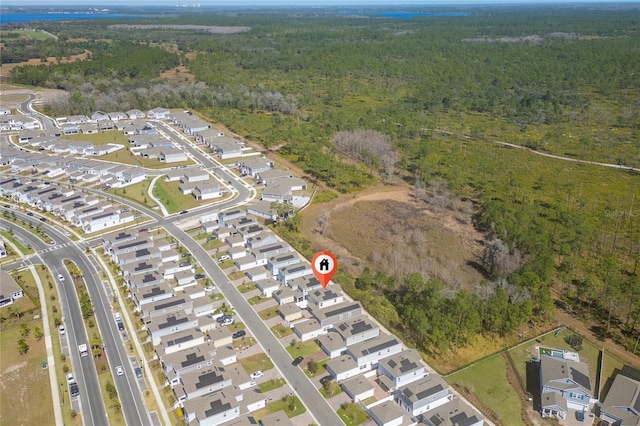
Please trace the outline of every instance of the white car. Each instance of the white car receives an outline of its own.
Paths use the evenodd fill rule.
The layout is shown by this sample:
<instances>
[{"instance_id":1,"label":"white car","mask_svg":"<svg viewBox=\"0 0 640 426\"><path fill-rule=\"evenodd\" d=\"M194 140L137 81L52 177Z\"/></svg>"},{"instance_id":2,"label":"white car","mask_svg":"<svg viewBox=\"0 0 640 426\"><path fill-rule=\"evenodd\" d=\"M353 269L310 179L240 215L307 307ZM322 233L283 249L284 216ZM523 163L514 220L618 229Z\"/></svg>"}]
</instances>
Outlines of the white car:
<instances>
[{"instance_id":1,"label":"white car","mask_svg":"<svg viewBox=\"0 0 640 426\"><path fill-rule=\"evenodd\" d=\"M62 274L58 274L58 280L62 282L66 280L65 279L63 275Z\"/></svg>"},{"instance_id":2,"label":"white car","mask_svg":"<svg viewBox=\"0 0 640 426\"><path fill-rule=\"evenodd\" d=\"M75 379L73 375L73 373L69 373L68 375L67 373L67 380L68 384L70 384L75 383Z\"/></svg>"},{"instance_id":3,"label":"white car","mask_svg":"<svg viewBox=\"0 0 640 426\"><path fill-rule=\"evenodd\" d=\"M221 322L221 326L225 326L232 325L234 321L233 318L230 318L226 319Z\"/></svg>"},{"instance_id":4,"label":"white car","mask_svg":"<svg viewBox=\"0 0 640 426\"><path fill-rule=\"evenodd\" d=\"M259 370L252 373L251 372L250 378L252 379L256 379L264 376L264 373L261 371Z\"/></svg>"},{"instance_id":5,"label":"white car","mask_svg":"<svg viewBox=\"0 0 640 426\"><path fill-rule=\"evenodd\" d=\"M64 335L66 334L66 330L64 326L62 325L59 326L59 331L60 335Z\"/></svg>"},{"instance_id":6,"label":"white car","mask_svg":"<svg viewBox=\"0 0 640 426\"><path fill-rule=\"evenodd\" d=\"M225 261L230 259L230 256L228 255L223 255L218 258L218 262L220 262Z\"/></svg>"},{"instance_id":7,"label":"white car","mask_svg":"<svg viewBox=\"0 0 640 426\"><path fill-rule=\"evenodd\" d=\"M122 376L124 375L124 371L122 367L123 366L117 366L115 369L117 376Z\"/></svg>"}]
</instances>

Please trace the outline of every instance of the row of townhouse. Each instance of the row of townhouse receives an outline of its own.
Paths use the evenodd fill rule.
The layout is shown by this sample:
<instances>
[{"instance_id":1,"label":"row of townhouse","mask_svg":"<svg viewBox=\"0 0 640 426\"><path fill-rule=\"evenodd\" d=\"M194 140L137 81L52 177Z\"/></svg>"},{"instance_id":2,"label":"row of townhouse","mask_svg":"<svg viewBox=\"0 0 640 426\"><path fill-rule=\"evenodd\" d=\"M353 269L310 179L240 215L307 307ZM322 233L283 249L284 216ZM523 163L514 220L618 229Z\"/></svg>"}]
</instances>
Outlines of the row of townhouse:
<instances>
[{"instance_id":1,"label":"row of townhouse","mask_svg":"<svg viewBox=\"0 0 640 426\"><path fill-rule=\"evenodd\" d=\"M207 170L199 169L190 169L186 170L171 170L166 173L165 178L167 182L179 181L180 184L178 188L182 194L191 195L198 200L208 200L222 197L228 191L220 186L215 179L211 179L212 175Z\"/></svg>"},{"instance_id":2,"label":"row of townhouse","mask_svg":"<svg viewBox=\"0 0 640 426\"><path fill-rule=\"evenodd\" d=\"M180 406L188 423L195 421L204 425L215 425L227 422L247 411L252 412L266 406L264 394L253 392L250 386L252 380L237 362L237 351L232 347L233 335L229 328L218 323L214 314L223 301L214 301L207 296L206 289L196 283L191 265L178 262L181 258L174 245L168 241L165 235L134 232L124 230L105 235L102 242L104 250L119 267L127 285L166 376L166 385L171 386L176 399L176 406ZM181 281L181 274L186 272L191 278Z\"/></svg>"},{"instance_id":3,"label":"row of townhouse","mask_svg":"<svg viewBox=\"0 0 640 426\"><path fill-rule=\"evenodd\" d=\"M284 324L290 327L301 341L315 340L330 359L324 367L341 385L354 401L361 403L377 424L391 426L421 421L432 426L448 424L482 425L484 420L477 410L455 395L440 377L430 373L419 355L414 349L404 349L402 342L395 336L382 333L379 326L369 318L359 302L346 300L339 285L332 284L324 288L314 275L308 262L300 257L289 245L281 241L269 230L263 227L243 209L232 209L218 214L216 218L210 217L205 223L215 222L214 236L227 244L227 255L235 261L235 268L244 272L260 291L263 297L272 297L278 304L278 312ZM388 397L369 407L362 402L372 396L375 388L373 381L388 393Z\"/></svg>"},{"instance_id":4,"label":"row of townhouse","mask_svg":"<svg viewBox=\"0 0 640 426\"><path fill-rule=\"evenodd\" d=\"M37 119L24 115L5 114L0 116L0 131L14 131L18 130L31 129L38 129L43 128L41 124Z\"/></svg>"},{"instance_id":5,"label":"row of townhouse","mask_svg":"<svg viewBox=\"0 0 640 426\"><path fill-rule=\"evenodd\" d=\"M182 129L184 133L191 135L195 135L200 132L207 130L211 128L211 124L205 121L194 115L188 111L172 111L168 117L171 122Z\"/></svg>"},{"instance_id":6,"label":"row of townhouse","mask_svg":"<svg viewBox=\"0 0 640 426\"><path fill-rule=\"evenodd\" d=\"M65 124L79 125L84 124L91 123L95 124L102 121L106 121L117 122L123 120L130 120L134 121L139 119L143 119L147 117L154 118L138 109L131 109L130 111L124 112L117 111L108 113L101 111L95 111L88 116L84 115L76 115L65 117L60 117L56 118L56 122L61 126Z\"/></svg>"},{"instance_id":7,"label":"row of townhouse","mask_svg":"<svg viewBox=\"0 0 640 426\"><path fill-rule=\"evenodd\" d=\"M45 174L50 178L66 175L74 181L87 182L93 182L97 185L108 185L112 187L121 187L141 182L147 177L146 173L143 168L136 166L124 165L85 158L77 158L69 156L54 155L23 150L7 143L1 143L0 148L0 164L4 166L11 166L12 174L17 174L36 171Z\"/></svg>"},{"instance_id":8,"label":"row of townhouse","mask_svg":"<svg viewBox=\"0 0 640 426\"><path fill-rule=\"evenodd\" d=\"M24 145L28 145L41 151L49 151L62 154L69 153L67 154L86 156L99 156L106 155L119 150L124 149L124 145L111 143L95 146L92 142L64 139L57 136L37 131L24 131L19 134L18 141ZM35 132L39 132L41 134L34 135Z\"/></svg>"},{"instance_id":9,"label":"row of townhouse","mask_svg":"<svg viewBox=\"0 0 640 426\"><path fill-rule=\"evenodd\" d=\"M90 233L129 223L135 220L134 215L130 212L123 211L97 196L76 191L72 188L62 187L33 182L27 178L20 178L9 176L0 181L0 195L31 206L57 215L74 226L82 228L84 232Z\"/></svg>"}]
</instances>

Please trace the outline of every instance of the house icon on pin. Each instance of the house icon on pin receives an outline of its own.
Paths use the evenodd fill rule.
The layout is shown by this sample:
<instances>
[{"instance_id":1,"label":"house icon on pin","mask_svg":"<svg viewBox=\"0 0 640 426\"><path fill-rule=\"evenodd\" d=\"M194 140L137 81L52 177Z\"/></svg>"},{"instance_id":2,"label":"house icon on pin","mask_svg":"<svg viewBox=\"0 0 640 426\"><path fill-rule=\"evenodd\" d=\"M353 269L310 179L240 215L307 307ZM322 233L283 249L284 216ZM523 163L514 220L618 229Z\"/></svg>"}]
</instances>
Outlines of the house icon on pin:
<instances>
[{"instance_id":1,"label":"house icon on pin","mask_svg":"<svg viewBox=\"0 0 640 426\"><path fill-rule=\"evenodd\" d=\"M324 270L327 271L329 270L329 262L327 258L323 258L319 263L319 270L322 271Z\"/></svg>"}]
</instances>

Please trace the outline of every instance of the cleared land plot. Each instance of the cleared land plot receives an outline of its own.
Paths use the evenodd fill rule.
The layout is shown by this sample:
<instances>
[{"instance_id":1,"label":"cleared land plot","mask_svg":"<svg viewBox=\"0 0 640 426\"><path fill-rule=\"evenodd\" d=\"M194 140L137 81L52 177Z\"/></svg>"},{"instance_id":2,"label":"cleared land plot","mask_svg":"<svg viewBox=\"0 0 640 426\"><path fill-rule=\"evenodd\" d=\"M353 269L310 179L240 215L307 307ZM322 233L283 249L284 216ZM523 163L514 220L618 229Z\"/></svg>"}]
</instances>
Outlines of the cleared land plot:
<instances>
[{"instance_id":1,"label":"cleared land plot","mask_svg":"<svg viewBox=\"0 0 640 426\"><path fill-rule=\"evenodd\" d=\"M507 374L505 360L501 355L497 354L457 373L448 376L444 379L450 384L458 384L465 387L476 395L485 405L498 414L504 424L513 426L522 425L521 414L520 409L521 403L516 393L507 380Z\"/></svg>"},{"instance_id":2,"label":"cleared land plot","mask_svg":"<svg viewBox=\"0 0 640 426\"><path fill-rule=\"evenodd\" d=\"M0 383L0 404L3 408L0 412L0 424L7 425L41 425L50 424L53 417L53 407L48 368L42 369L42 362L47 360L44 337L38 340L34 335L34 330L36 326L43 330L42 320L27 320L26 316L21 319L31 330L28 336L23 337L21 333L21 327L17 326L7 329L3 329L0 335L0 372L2 379ZM28 353L19 355L17 341L24 338L29 347Z\"/></svg>"}]
</instances>

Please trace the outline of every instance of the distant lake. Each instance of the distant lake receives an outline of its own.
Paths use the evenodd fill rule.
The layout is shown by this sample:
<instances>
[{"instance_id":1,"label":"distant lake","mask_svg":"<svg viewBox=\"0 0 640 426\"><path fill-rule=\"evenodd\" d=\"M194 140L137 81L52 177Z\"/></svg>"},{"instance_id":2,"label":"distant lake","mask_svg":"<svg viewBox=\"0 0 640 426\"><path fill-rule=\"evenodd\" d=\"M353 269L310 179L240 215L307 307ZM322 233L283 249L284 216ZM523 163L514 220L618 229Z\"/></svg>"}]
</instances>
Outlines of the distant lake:
<instances>
[{"instance_id":1,"label":"distant lake","mask_svg":"<svg viewBox=\"0 0 640 426\"><path fill-rule=\"evenodd\" d=\"M141 17L141 15L111 14L109 13L82 13L72 12L68 13L60 12L54 12L50 13L0 13L0 24L9 23L20 23L38 21L57 21L78 20L101 19L130 18Z\"/></svg>"},{"instance_id":2,"label":"distant lake","mask_svg":"<svg viewBox=\"0 0 640 426\"><path fill-rule=\"evenodd\" d=\"M470 16L471 12L421 12L399 11L342 11L337 14L346 15L371 15L382 16L387 18L408 19L415 17L427 16L428 17L449 17Z\"/></svg>"}]
</instances>

